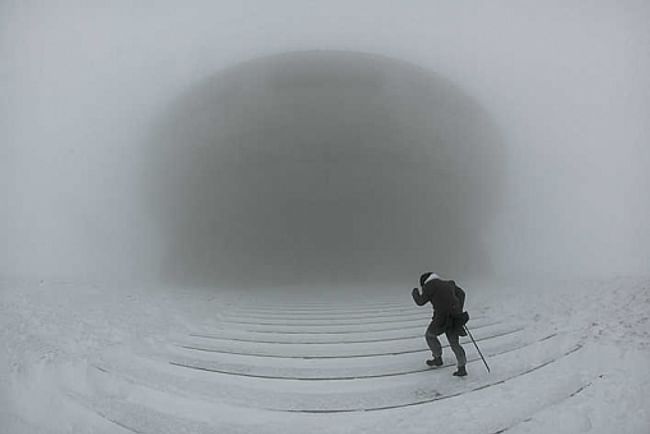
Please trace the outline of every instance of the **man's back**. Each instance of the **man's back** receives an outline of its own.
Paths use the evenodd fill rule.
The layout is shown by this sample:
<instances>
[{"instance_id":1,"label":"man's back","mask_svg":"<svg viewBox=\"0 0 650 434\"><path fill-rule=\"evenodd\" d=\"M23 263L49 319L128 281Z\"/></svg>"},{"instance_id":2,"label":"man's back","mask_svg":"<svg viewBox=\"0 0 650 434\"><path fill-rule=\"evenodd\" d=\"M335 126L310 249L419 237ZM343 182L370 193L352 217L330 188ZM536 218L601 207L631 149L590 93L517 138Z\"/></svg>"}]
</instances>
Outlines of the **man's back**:
<instances>
[{"instance_id":1,"label":"man's back","mask_svg":"<svg viewBox=\"0 0 650 434\"><path fill-rule=\"evenodd\" d=\"M449 314L458 314L462 312L465 296L464 291L456 286L455 281L451 280L447 281L439 279L434 279L425 283L422 291L423 297L430 301L433 306L434 312L444 315Z\"/></svg>"}]
</instances>

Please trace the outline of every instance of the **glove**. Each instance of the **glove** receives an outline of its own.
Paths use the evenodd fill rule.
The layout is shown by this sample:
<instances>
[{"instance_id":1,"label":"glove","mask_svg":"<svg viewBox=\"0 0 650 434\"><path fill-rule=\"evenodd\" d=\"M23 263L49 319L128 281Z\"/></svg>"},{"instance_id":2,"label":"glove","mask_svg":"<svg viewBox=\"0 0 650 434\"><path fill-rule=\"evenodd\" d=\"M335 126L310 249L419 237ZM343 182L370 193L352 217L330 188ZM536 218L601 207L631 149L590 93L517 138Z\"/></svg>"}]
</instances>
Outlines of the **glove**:
<instances>
[{"instance_id":1,"label":"glove","mask_svg":"<svg viewBox=\"0 0 650 434\"><path fill-rule=\"evenodd\" d=\"M412 296L419 296L419 292L418 288L413 288L412 292Z\"/></svg>"}]
</instances>

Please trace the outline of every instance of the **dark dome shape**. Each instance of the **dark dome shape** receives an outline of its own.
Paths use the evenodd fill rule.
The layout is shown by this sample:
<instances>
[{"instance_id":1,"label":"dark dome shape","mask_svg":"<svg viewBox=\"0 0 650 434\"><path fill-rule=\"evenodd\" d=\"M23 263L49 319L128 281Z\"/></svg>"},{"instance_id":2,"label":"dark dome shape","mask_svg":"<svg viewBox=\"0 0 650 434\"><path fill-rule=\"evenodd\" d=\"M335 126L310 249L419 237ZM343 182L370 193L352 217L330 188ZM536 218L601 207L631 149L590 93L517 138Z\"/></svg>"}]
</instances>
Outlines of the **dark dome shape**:
<instances>
[{"instance_id":1,"label":"dark dome shape","mask_svg":"<svg viewBox=\"0 0 650 434\"><path fill-rule=\"evenodd\" d=\"M482 242L498 207L502 186L503 153L499 133L484 109L450 82L417 66L380 56L350 52L313 51L282 54L252 60L227 69L193 86L176 100L160 118L145 150L152 172L146 173L147 198L167 240L166 260L162 267L166 279L179 284L267 286L312 282L329 284L394 282L408 277L415 281L423 270L431 269L444 276L483 271L489 268L489 248Z\"/></svg>"}]
</instances>

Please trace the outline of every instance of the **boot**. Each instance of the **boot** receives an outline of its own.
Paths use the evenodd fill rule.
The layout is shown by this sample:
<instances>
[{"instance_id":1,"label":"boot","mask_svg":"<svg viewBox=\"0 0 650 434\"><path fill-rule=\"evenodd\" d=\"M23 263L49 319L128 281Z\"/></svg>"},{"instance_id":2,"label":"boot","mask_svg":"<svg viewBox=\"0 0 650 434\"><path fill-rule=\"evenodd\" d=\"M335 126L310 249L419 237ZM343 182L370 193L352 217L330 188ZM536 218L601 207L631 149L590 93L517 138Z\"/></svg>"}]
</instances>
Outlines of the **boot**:
<instances>
[{"instance_id":1,"label":"boot","mask_svg":"<svg viewBox=\"0 0 650 434\"><path fill-rule=\"evenodd\" d=\"M430 360L426 360L426 364L431 367L439 367L443 365L443 361L441 356L437 356L439 357L434 357L434 358Z\"/></svg>"},{"instance_id":2,"label":"boot","mask_svg":"<svg viewBox=\"0 0 650 434\"><path fill-rule=\"evenodd\" d=\"M459 366L456 372L453 373L453 376L463 377L467 375L467 372L465 366Z\"/></svg>"}]
</instances>

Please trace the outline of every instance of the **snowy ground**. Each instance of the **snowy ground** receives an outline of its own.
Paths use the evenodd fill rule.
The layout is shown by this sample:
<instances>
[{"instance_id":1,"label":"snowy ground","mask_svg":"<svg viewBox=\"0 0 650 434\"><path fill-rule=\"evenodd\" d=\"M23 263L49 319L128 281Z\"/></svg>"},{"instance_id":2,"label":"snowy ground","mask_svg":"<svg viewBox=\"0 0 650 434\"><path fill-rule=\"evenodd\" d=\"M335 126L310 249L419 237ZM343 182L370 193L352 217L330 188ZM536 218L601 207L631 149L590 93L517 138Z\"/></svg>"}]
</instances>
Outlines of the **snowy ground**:
<instances>
[{"instance_id":1,"label":"snowy ground","mask_svg":"<svg viewBox=\"0 0 650 434\"><path fill-rule=\"evenodd\" d=\"M472 345L466 343L469 377L453 378L453 356L447 348L444 367L433 371L423 364L428 355L423 335L430 313L430 307L417 308L410 299L410 285L398 290L344 289L299 293L287 290L241 293L225 291L109 287L56 282L36 284L3 282L0 303L0 432L5 433L382 433L454 433L545 432L650 433L650 278L619 278L593 281L458 282L468 291L467 307L473 317L469 324L493 371L488 374Z\"/></svg>"}]
</instances>

